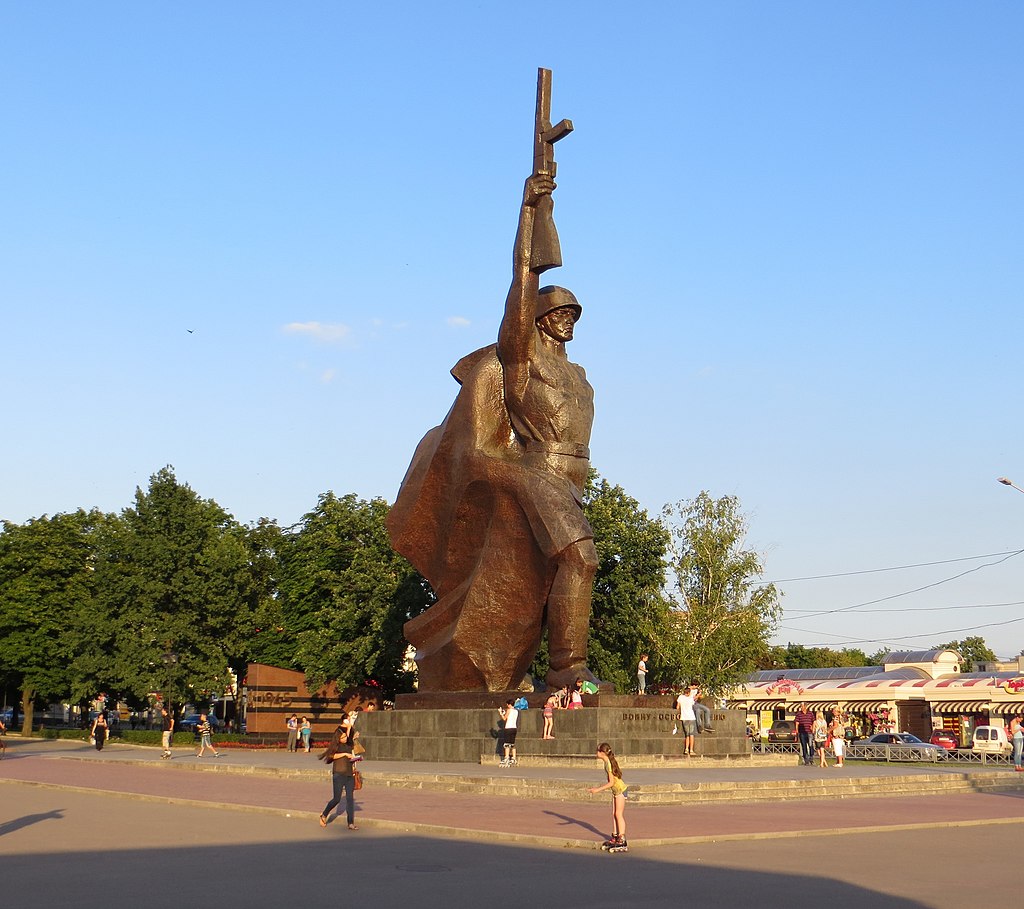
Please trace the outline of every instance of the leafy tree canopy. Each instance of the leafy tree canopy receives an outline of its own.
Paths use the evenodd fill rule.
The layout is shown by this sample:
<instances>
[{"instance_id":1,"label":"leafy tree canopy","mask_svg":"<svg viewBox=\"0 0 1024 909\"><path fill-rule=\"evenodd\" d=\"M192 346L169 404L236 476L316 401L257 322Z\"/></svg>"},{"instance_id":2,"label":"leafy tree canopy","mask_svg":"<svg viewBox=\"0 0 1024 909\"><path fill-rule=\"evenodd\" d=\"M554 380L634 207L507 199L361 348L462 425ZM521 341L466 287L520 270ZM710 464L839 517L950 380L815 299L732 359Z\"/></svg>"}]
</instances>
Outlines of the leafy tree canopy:
<instances>
[{"instance_id":1,"label":"leafy tree canopy","mask_svg":"<svg viewBox=\"0 0 1024 909\"><path fill-rule=\"evenodd\" d=\"M831 668L875 665L861 650L846 648L837 651L823 647L809 647L790 643L785 646L777 646L769 647L763 656L757 660L757 668L762 669Z\"/></svg>"},{"instance_id":2,"label":"leafy tree canopy","mask_svg":"<svg viewBox=\"0 0 1024 909\"><path fill-rule=\"evenodd\" d=\"M667 528L644 509L618 485L612 485L592 470L584 496L584 510L593 530L599 564L593 588L589 662L591 668L601 679L612 682L620 692L635 687L636 665L642 653L651 656L652 673L661 678L676 672L671 663L672 650L663 646L669 635L669 605L662 593L665 581L666 560L670 538Z\"/></svg>"},{"instance_id":3,"label":"leafy tree canopy","mask_svg":"<svg viewBox=\"0 0 1024 909\"><path fill-rule=\"evenodd\" d=\"M979 636L972 636L959 641L955 640L942 645L937 645L932 649L945 649L958 652L964 661L963 671L971 671L980 663L997 661L995 653L990 649L983 638Z\"/></svg>"},{"instance_id":4,"label":"leafy tree canopy","mask_svg":"<svg viewBox=\"0 0 1024 909\"><path fill-rule=\"evenodd\" d=\"M666 518L672 521L673 561L679 604L672 614L678 659L689 677L714 694L734 685L755 668L780 615L779 593L773 584L759 583L763 570L760 554L744 548L747 526L736 497L726 496L715 500L704 490L696 498L665 509Z\"/></svg>"},{"instance_id":5,"label":"leafy tree canopy","mask_svg":"<svg viewBox=\"0 0 1024 909\"><path fill-rule=\"evenodd\" d=\"M152 476L147 490L136 489L134 507L125 510L102 537L96 563L100 591L114 626L114 646L107 672L116 685L140 698L149 693L164 692L173 703L183 698L220 693L228 685L229 654L240 646L239 637L258 598L247 531L213 500L200 498L188 485L178 482L170 465Z\"/></svg>"},{"instance_id":6,"label":"leafy tree canopy","mask_svg":"<svg viewBox=\"0 0 1024 909\"><path fill-rule=\"evenodd\" d=\"M279 544L279 601L267 644L257 646L257 653L278 653L277 665L290 665L304 671L314 688L332 679L342 687L373 680L389 691L411 690L413 675L403 666L407 644L403 635L403 624L433 602L432 590L413 568L392 549L384 522L390 506L380 498L364 501L351 494L340 498L330 491L320 497L316 508L304 516L297 529L283 535Z\"/></svg>"},{"instance_id":7,"label":"leafy tree canopy","mask_svg":"<svg viewBox=\"0 0 1024 909\"><path fill-rule=\"evenodd\" d=\"M36 696L57 697L65 695L73 685L72 661L87 647L89 623L95 614L94 579L91 539L105 519L98 511L72 513L32 519L22 525L3 522L0 538L0 671L17 681L23 691L22 705L26 731L31 725L33 700Z\"/></svg>"}]
</instances>

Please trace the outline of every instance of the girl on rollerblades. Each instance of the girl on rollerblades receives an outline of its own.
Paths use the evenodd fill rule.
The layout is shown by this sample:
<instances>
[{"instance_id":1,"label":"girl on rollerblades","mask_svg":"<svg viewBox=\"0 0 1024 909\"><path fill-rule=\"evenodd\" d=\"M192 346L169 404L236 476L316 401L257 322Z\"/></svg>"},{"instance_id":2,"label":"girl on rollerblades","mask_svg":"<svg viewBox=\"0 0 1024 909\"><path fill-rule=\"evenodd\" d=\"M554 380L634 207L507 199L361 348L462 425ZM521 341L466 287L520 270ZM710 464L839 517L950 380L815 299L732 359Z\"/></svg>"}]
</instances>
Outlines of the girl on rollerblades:
<instances>
[{"instance_id":1,"label":"girl on rollerblades","mask_svg":"<svg viewBox=\"0 0 1024 909\"><path fill-rule=\"evenodd\" d=\"M622 773L614 753L608 743L602 743L597 746L596 757L601 761L607 776L607 781L603 786L589 788L589 793L597 793L611 789L613 804L613 834L611 839L602 844L602 849L611 852L628 852L624 814L627 787L622 778Z\"/></svg>"}]
</instances>

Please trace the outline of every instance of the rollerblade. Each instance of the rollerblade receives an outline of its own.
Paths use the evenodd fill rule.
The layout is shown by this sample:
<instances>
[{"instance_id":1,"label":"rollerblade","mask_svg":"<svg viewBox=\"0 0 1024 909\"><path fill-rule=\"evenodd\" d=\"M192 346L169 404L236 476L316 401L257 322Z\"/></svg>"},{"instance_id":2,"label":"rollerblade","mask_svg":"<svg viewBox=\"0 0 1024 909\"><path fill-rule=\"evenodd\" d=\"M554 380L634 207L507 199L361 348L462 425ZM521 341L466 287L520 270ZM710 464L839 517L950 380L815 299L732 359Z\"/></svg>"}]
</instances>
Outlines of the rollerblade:
<instances>
[{"instance_id":1,"label":"rollerblade","mask_svg":"<svg viewBox=\"0 0 1024 909\"><path fill-rule=\"evenodd\" d=\"M499 768L508 768L510 765L509 760L504 758L499 761Z\"/></svg>"},{"instance_id":2,"label":"rollerblade","mask_svg":"<svg viewBox=\"0 0 1024 909\"><path fill-rule=\"evenodd\" d=\"M624 838L615 837L606 848L609 853L623 853L628 852L628 843Z\"/></svg>"}]
</instances>

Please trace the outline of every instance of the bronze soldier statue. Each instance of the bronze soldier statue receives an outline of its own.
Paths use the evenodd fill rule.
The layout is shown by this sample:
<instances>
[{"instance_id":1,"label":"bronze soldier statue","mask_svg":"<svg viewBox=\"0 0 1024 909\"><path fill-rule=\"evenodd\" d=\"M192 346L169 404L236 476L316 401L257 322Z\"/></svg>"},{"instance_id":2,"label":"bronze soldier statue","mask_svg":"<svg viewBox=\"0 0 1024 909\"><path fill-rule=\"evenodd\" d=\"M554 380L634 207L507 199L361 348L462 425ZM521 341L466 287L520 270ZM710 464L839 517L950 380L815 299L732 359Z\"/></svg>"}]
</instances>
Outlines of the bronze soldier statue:
<instances>
[{"instance_id":1,"label":"bronze soldier statue","mask_svg":"<svg viewBox=\"0 0 1024 909\"><path fill-rule=\"evenodd\" d=\"M526 180L513 257L513 275L497 343L465 356L451 372L462 387L444 423L429 432L418 447L387 522L394 546L432 583L439 601L405 626L406 637L416 648L420 691L506 690L518 687L539 646L544 626L548 630L550 665L547 684L558 688L579 678L596 681L586 665L592 583L598 563L592 533L581 506L589 465L589 443L593 419L593 390L582 368L568 360L565 347L583 310L573 294L560 286L539 287L539 274L561 260L550 214L554 165L549 156L547 165ZM559 138L573 128L566 120L553 131L542 113L542 85L538 93L538 134ZM538 250L534 230L544 221L546 251Z\"/></svg>"}]
</instances>

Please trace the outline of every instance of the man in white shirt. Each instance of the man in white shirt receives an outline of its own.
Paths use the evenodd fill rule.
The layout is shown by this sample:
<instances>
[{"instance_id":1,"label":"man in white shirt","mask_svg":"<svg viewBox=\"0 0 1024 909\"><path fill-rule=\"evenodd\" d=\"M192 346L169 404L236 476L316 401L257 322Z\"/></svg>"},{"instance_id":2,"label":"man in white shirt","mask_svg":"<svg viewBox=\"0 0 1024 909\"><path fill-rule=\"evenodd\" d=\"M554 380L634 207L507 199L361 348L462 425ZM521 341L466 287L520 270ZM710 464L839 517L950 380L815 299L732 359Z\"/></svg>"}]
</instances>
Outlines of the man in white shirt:
<instances>
[{"instance_id":1,"label":"man in white shirt","mask_svg":"<svg viewBox=\"0 0 1024 909\"><path fill-rule=\"evenodd\" d=\"M694 739L696 732L696 717L694 707L695 699L693 695L693 689L688 687L677 697L678 719L684 735L684 756L695 756Z\"/></svg>"}]
</instances>

